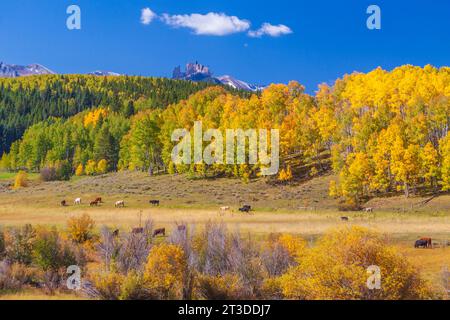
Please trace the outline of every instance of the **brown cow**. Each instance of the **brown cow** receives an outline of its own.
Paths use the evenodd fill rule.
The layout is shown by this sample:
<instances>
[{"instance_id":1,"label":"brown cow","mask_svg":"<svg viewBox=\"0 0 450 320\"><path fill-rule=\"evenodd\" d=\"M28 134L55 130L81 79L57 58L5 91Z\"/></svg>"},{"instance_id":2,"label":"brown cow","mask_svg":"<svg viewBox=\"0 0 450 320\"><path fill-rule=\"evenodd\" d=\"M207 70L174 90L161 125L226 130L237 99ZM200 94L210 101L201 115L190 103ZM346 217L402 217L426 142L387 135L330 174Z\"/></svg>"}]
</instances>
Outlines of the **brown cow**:
<instances>
[{"instance_id":1,"label":"brown cow","mask_svg":"<svg viewBox=\"0 0 450 320\"><path fill-rule=\"evenodd\" d=\"M66 200L62 200L61 202L61 206L65 207L66 205L67 207L67 203Z\"/></svg>"},{"instance_id":2,"label":"brown cow","mask_svg":"<svg viewBox=\"0 0 450 320\"><path fill-rule=\"evenodd\" d=\"M155 237L159 235L165 236L165 228L159 228L161 229L156 229L153 233L153 237Z\"/></svg>"},{"instance_id":3,"label":"brown cow","mask_svg":"<svg viewBox=\"0 0 450 320\"><path fill-rule=\"evenodd\" d=\"M347 217L341 217L341 220L344 221L349 221L349 218Z\"/></svg>"},{"instance_id":4,"label":"brown cow","mask_svg":"<svg viewBox=\"0 0 450 320\"><path fill-rule=\"evenodd\" d=\"M99 203L103 203L102 200L102 199L103 198L99 197L95 199L95 202Z\"/></svg>"},{"instance_id":5,"label":"brown cow","mask_svg":"<svg viewBox=\"0 0 450 320\"><path fill-rule=\"evenodd\" d=\"M119 229L115 229L117 230L113 231L112 236L114 237L118 237L119 235Z\"/></svg>"},{"instance_id":6,"label":"brown cow","mask_svg":"<svg viewBox=\"0 0 450 320\"><path fill-rule=\"evenodd\" d=\"M425 241L426 243L426 248L432 248L432 239L429 237L423 237L418 240Z\"/></svg>"},{"instance_id":7,"label":"brown cow","mask_svg":"<svg viewBox=\"0 0 450 320\"><path fill-rule=\"evenodd\" d=\"M99 205L99 202L97 201L93 201L91 202L90 203L90 207L97 206Z\"/></svg>"}]
</instances>

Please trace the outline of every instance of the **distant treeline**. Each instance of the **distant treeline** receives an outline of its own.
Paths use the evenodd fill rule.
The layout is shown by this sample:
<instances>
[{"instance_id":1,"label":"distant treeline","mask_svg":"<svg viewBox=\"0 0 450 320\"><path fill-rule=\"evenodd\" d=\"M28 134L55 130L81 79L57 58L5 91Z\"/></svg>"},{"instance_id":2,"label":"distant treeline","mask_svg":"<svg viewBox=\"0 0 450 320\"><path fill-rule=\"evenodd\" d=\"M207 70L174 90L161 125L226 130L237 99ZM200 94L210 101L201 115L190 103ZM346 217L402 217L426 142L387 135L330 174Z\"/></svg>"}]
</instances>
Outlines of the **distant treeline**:
<instances>
[{"instance_id":1,"label":"distant treeline","mask_svg":"<svg viewBox=\"0 0 450 320\"><path fill-rule=\"evenodd\" d=\"M15 141L21 138L25 130L32 125L52 117L67 118L85 110L102 106L108 107L112 112L116 112L128 117L135 113L133 102L137 104L137 108L146 108L150 109L163 108L171 104L187 98L192 94L209 86L207 83L196 83L185 81L179 81L162 78L130 77L126 76L116 77L101 77L82 75L47 75L12 79L0 78L0 154L9 150L10 145Z\"/></svg>"},{"instance_id":2,"label":"distant treeline","mask_svg":"<svg viewBox=\"0 0 450 320\"><path fill-rule=\"evenodd\" d=\"M109 101L101 107L82 112L68 120L49 118L30 127L20 140L12 144L10 153L2 156L2 166L10 170L24 168L37 171L47 166L68 167L76 174L94 174L112 170L140 170L188 173L203 176L230 175L248 179L259 175L261 165L173 165L170 154L174 145L170 140L173 130L179 128L193 129L194 121L201 120L204 128L235 129L280 129L280 152L282 164L279 180L285 181L296 177L296 171L291 169L290 156L295 155L295 165L309 168L307 176L312 177L325 171L331 166L339 178L330 184L330 195L344 198L350 203L356 205L374 195L403 191L407 195L423 190L436 191L450 190L450 68L402 66L390 72L378 68L367 74L354 73L337 80L333 86L321 85L315 96L304 93L304 87L295 82L285 85L271 85L259 95L237 94L220 87L210 87L193 94L187 99L158 108L147 108L145 100L130 96L133 91L125 89L128 80L115 80L124 85L124 94L117 88L111 91L111 96L123 97L121 108L113 107ZM51 86L52 81L44 82L43 86ZM16 80L16 85L29 80ZM97 90L103 92L101 81ZM104 79L105 84L114 80Z\"/></svg>"}]
</instances>

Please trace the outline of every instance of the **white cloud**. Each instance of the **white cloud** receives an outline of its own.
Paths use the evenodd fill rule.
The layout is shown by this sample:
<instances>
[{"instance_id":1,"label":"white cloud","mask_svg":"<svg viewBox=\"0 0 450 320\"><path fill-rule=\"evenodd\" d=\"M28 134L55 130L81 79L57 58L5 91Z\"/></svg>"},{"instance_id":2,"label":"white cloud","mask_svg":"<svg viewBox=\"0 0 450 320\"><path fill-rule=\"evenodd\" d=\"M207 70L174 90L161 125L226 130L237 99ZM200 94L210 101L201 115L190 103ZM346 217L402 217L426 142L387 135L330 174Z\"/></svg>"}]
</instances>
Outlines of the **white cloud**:
<instances>
[{"instance_id":1,"label":"white cloud","mask_svg":"<svg viewBox=\"0 0 450 320\"><path fill-rule=\"evenodd\" d=\"M145 25L149 25L154 19L157 15L149 8L145 8L141 10L141 23Z\"/></svg>"},{"instance_id":2,"label":"white cloud","mask_svg":"<svg viewBox=\"0 0 450 320\"><path fill-rule=\"evenodd\" d=\"M223 13L217 13L212 12L205 14L175 15L163 14L162 21L171 26L177 28L182 27L192 29L196 35L206 35L223 36L235 33L244 32L250 28L250 22L246 20L243 20L235 16L228 16Z\"/></svg>"},{"instance_id":3,"label":"white cloud","mask_svg":"<svg viewBox=\"0 0 450 320\"><path fill-rule=\"evenodd\" d=\"M261 28L255 31L249 31L248 34L251 37L259 38L265 35L273 37L278 37L282 35L286 35L294 32L287 26L282 24L278 25L273 25L269 23L264 23L261 27Z\"/></svg>"}]
</instances>

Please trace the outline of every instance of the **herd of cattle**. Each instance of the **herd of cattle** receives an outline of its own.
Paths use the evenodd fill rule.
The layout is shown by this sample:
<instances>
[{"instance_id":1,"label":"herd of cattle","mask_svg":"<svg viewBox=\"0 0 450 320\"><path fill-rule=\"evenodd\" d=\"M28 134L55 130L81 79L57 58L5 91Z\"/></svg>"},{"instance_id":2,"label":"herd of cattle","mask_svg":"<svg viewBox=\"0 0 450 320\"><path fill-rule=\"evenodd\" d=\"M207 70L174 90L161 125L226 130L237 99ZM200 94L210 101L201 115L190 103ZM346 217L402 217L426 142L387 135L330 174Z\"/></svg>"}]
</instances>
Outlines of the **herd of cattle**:
<instances>
[{"instance_id":1,"label":"herd of cattle","mask_svg":"<svg viewBox=\"0 0 450 320\"><path fill-rule=\"evenodd\" d=\"M89 202L89 206L91 207L98 206L103 203L102 199L100 196L93 201ZM120 200L115 202L115 207L117 208L121 208L125 207L125 202L124 200ZM159 206L160 202L159 200L150 200L149 203L155 206ZM74 201L74 205L80 205L83 203L82 202L81 198L76 198ZM62 200L60 204L64 207L68 206L68 202L66 200Z\"/></svg>"},{"instance_id":2,"label":"herd of cattle","mask_svg":"<svg viewBox=\"0 0 450 320\"><path fill-rule=\"evenodd\" d=\"M432 239L428 237L423 237L415 241L414 248L432 248L433 246ZM166 232L166 228L155 229L152 235L154 237L159 236L157 235L165 236ZM249 214L252 210L251 206L246 204L239 208L239 212L245 213ZM98 206L103 203L102 198L98 197L93 201L89 202L90 207ZM115 208L125 208L125 200L120 200L115 202ZM220 215L223 215L224 213L233 210L228 206L220 207ZM131 233L138 234L144 232L144 228L141 227L137 228L133 228ZM160 200L149 200L149 204L156 206L160 206ZM82 201L81 198L76 198L74 201L74 205L81 205ZM375 210L372 208L364 208L362 211L369 213L371 213ZM181 231L186 230L186 225L179 225L177 230ZM61 206L69 206L66 200L61 200ZM349 217L344 216L340 219L345 222L349 222ZM118 236L119 230L116 230L112 233L116 236Z\"/></svg>"}]
</instances>

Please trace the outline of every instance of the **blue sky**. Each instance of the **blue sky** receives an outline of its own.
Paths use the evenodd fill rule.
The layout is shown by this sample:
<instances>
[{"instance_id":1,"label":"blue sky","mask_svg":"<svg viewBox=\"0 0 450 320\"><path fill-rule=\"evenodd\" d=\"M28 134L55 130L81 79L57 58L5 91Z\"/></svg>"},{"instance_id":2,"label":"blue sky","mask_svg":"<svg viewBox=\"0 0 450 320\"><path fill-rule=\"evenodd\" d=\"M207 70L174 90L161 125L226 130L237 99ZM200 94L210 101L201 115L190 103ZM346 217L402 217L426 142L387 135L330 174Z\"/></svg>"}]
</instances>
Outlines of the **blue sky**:
<instances>
[{"instance_id":1,"label":"blue sky","mask_svg":"<svg viewBox=\"0 0 450 320\"><path fill-rule=\"evenodd\" d=\"M174 67L192 61L198 61L211 67L216 75L230 74L247 82L258 84L296 80L305 85L310 93L322 82L332 82L343 74L358 71L366 72L378 66L389 69L403 64L449 66L450 48L450 0L421 1L417 0L353 0L329 1L279 0L275 1L247 0L243 1L193 0L120 0L17 0L2 2L0 14L0 61L13 64L40 63L59 73L84 73L96 70L106 70L129 74L159 76L170 76ZM81 8L82 29L71 31L66 28L66 8L74 3ZM366 8L374 3L381 8L382 30L369 30L366 26ZM212 21L219 24L213 33L225 32L230 34L195 34L204 32L207 27L192 14L206 15L211 12L218 14L212 16ZM265 22L273 27L285 27L283 34L257 32ZM146 26L141 20L141 11L147 7L157 16ZM221 25L222 20L227 22L233 17L235 32ZM221 12L223 19L214 20Z\"/></svg>"}]
</instances>

